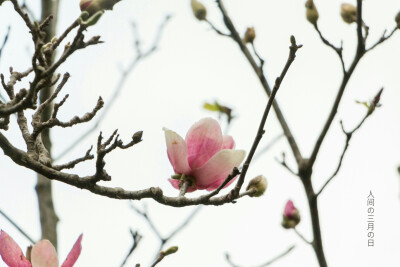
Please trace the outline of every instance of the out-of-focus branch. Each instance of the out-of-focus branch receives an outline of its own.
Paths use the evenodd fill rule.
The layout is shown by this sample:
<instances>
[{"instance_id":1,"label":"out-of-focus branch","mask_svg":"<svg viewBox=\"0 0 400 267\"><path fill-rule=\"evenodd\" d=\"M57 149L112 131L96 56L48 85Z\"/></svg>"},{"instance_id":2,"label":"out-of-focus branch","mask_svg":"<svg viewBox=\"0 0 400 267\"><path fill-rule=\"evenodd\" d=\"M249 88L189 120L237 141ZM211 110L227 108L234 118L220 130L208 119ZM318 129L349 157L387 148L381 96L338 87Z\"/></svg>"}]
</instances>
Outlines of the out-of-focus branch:
<instances>
[{"instance_id":1,"label":"out-of-focus branch","mask_svg":"<svg viewBox=\"0 0 400 267\"><path fill-rule=\"evenodd\" d=\"M275 262L289 254L295 247L295 245L292 245L286 250L280 254L271 259L264 263L259 265L253 266L256 267L264 267L269 266L275 263ZM231 267L240 267L240 265L235 264L231 259L231 257L227 252L225 255L226 260Z\"/></svg>"},{"instance_id":2,"label":"out-of-focus branch","mask_svg":"<svg viewBox=\"0 0 400 267\"><path fill-rule=\"evenodd\" d=\"M0 47L0 58L1 60L2 53L4 48L7 43L10 33L11 28L12 27L8 26L6 35L5 35L2 43Z\"/></svg>"},{"instance_id":3,"label":"out-of-focus branch","mask_svg":"<svg viewBox=\"0 0 400 267\"><path fill-rule=\"evenodd\" d=\"M270 140L267 144L254 155L253 160L254 161L255 161L261 158L261 156L271 149L283 136L284 138L284 135L282 134L280 134Z\"/></svg>"},{"instance_id":4,"label":"out-of-focus branch","mask_svg":"<svg viewBox=\"0 0 400 267\"><path fill-rule=\"evenodd\" d=\"M28 240L33 245L37 242L32 239L34 238L32 238L13 220L6 214L0 209L0 214L11 224Z\"/></svg>"},{"instance_id":5,"label":"out-of-focus branch","mask_svg":"<svg viewBox=\"0 0 400 267\"><path fill-rule=\"evenodd\" d=\"M312 245L312 242L308 241L303 235L304 234L302 234L295 228L293 228L294 231L300 238L301 239L306 243L310 245Z\"/></svg>"},{"instance_id":6,"label":"out-of-focus branch","mask_svg":"<svg viewBox=\"0 0 400 267\"><path fill-rule=\"evenodd\" d=\"M134 231L130 229L130 232L133 240L133 244L124 260L123 261L121 265L121 267L125 266L126 263L129 258L135 250L139 244L142 238L142 236L136 231Z\"/></svg>"},{"instance_id":7,"label":"out-of-focus branch","mask_svg":"<svg viewBox=\"0 0 400 267\"><path fill-rule=\"evenodd\" d=\"M287 165L286 158L286 153L283 152L282 154L282 158L283 159L279 160L276 158L275 160L280 164L292 174L296 176L298 176L298 172L297 174L292 168Z\"/></svg>"},{"instance_id":8,"label":"out-of-focus branch","mask_svg":"<svg viewBox=\"0 0 400 267\"><path fill-rule=\"evenodd\" d=\"M132 202L131 204L131 208L138 214L144 218L149 226L153 232L158 238L160 242L159 248L156 252L156 256L154 260L154 263L159 263L156 261L160 259L160 255L164 255L162 251L167 243L173 239L177 234L185 228L200 210L201 206L194 209L179 226L176 227L168 236L164 237L160 232L151 219L148 213L147 208L144 204L144 206L143 210L138 209ZM130 250L131 251L126 258L125 257L124 263L121 267L123 266L129 257L132 253L133 246ZM135 246L135 243L132 245Z\"/></svg>"},{"instance_id":9,"label":"out-of-focus branch","mask_svg":"<svg viewBox=\"0 0 400 267\"><path fill-rule=\"evenodd\" d=\"M146 52L142 52L141 46L141 42L138 38L134 41L135 45L135 49L137 53L132 59L126 69L122 71L118 82L114 89L114 91L107 104L104 108L102 112L97 118L93 125L89 128L58 155L54 158L57 160L66 155L82 142L87 137L97 129L106 116L118 97L124 87L125 83L127 79L135 68L141 61L149 56L156 51L159 45L163 31L164 31L165 27L171 18L171 16L167 16L164 20L159 27L154 41L152 45ZM137 31L136 26L137 25L133 24L134 37L137 38Z\"/></svg>"},{"instance_id":10,"label":"out-of-focus branch","mask_svg":"<svg viewBox=\"0 0 400 267\"><path fill-rule=\"evenodd\" d=\"M143 217L153 232L158 238L160 243L158 250L156 252L156 256L154 260L155 261L156 261L162 251L165 247L166 244L170 241L181 231L185 228L200 210L201 206L197 207L187 216L185 220L176 227L169 235L165 236L162 235L151 219L148 213L146 206L145 205L143 210L138 209L132 202L131 204L131 208L139 215Z\"/></svg>"}]
</instances>

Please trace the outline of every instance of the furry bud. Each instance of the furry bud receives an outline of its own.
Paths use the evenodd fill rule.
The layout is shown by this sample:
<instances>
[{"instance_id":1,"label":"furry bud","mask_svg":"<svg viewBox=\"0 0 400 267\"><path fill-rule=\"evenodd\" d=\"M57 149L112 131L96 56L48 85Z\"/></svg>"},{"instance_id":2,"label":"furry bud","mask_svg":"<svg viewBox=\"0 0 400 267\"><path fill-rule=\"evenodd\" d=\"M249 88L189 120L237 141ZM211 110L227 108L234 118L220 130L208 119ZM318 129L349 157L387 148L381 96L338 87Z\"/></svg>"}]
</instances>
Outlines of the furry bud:
<instances>
[{"instance_id":1,"label":"furry bud","mask_svg":"<svg viewBox=\"0 0 400 267\"><path fill-rule=\"evenodd\" d=\"M353 5L345 3L341 5L341 16L344 22L351 24L351 23L356 22L357 18L357 8Z\"/></svg>"}]
</instances>

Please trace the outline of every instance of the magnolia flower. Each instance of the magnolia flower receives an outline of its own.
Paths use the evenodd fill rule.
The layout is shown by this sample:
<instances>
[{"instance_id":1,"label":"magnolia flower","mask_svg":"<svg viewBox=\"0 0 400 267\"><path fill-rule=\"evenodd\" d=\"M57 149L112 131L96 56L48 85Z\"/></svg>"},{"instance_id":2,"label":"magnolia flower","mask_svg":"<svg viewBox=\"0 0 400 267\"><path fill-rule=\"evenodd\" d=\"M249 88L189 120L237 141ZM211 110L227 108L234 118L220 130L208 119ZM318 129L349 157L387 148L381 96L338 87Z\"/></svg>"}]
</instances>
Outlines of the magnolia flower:
<instances>
[{"instance_id":1,"label":"magnolia flower","mask_svg":"<svg viewBox=\"0 0 400 267\"><path fill-rule=\"evenodd\" d=\"M300 221L300 216L299 212L290 199L286 204L284 211L283 216L282 226L287 229L291 228L295 228Z\"/></svg>"},{"instance_id":2,"label":"magnolia flower","mask_svg":"<svg viewBox=\"0 0 400 267\"><path fill-rule=\"evenodd\" d=\"M233 149L235 144L233 138L227 135L222 136L221 128L217 121L211 118L204 118L193 125L189 130L186 136L185 140L175 132L164 128L168 157L176 174L169 180L173 187L178 189L182 178L192 181L187 192L192 192L199 189L206 189L210 191L218 188L221 184L232 171L234 167L239 167L245 156L245 151ZM235 180L233 179L226 186Z\"/></svg>"},{"instance_id":3,"label":"magnolia flower","mask_svg":"<svg viewBox=\"0 0 400 267\"><path fill-rule=\"evenodd\" d=\"M0 236L0 254L4 262L10 267L58 267L59 263L56 250L52 244L47 240L42 240L37 243L32 247L30 251L30 255L27 255L28 259L24 256L22 250L12 238L5 232L1 229ZM62 263L61 267L73 267L81 252L81 246L82 234L81 234L72 248L63 264Z\"/></svg>"}]
</instances>

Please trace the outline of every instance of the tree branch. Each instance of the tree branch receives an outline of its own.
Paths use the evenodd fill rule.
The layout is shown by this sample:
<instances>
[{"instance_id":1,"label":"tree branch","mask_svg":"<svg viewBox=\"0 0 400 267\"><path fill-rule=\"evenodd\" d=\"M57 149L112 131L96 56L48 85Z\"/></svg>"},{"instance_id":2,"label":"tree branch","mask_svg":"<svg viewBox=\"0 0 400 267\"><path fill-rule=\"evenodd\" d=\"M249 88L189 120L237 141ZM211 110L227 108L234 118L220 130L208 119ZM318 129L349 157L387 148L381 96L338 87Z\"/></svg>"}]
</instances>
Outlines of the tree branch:
<instances>
[{"instance_id":1,"label":"tree branch","mask_svg":"<svg viewBox=\"0 0 400 267\"><path fill-rule=\"evenodd\" d=\"M230 32L230 34L235 42L238 44L241 50L248 61L257 75L262 85L264 90L269 97L271 97L271 89L262 70L262 66L259 66L242 40L235 27L231 19L226 10L222 0L217 0L218 6L223 16L224 23ZM284 117L276 100L273 103L273 107L275 111L278 120L281 126L291 148L295 158L297 162L300 162L302 158L300 151L292 133Z\"/></svg>"}]
</instances>

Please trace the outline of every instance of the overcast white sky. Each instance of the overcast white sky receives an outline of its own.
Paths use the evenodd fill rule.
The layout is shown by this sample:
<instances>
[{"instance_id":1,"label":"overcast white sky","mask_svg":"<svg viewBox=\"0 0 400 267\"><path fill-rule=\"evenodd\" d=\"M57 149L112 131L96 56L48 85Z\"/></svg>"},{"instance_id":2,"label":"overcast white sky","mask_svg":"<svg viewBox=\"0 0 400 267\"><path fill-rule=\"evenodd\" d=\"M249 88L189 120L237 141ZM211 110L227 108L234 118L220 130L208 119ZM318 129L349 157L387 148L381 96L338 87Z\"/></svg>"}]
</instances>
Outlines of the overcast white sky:
<instances>
[{"instance_id":1,"label":"overcast white sky","mask_svg":"<svg viewBox=\"0 0 400 267\"><path fill-rule=\"evenodd\" d=\"M107 158L107 169L114 179L106 185L135 190L159 185L168 196L178 194L166 180L173 171L167 158L162 127L168 127L184 136L188 128L200 118L215 115L201 109L203 102L217 100L234 108L237 117L228 131L236 140L236 147L249 151L267 100L259 81L236 45L230 40L217 35L205 24L193 18L188 0L124 0L116 6L114 12L107 12L96 26L89 29L87 36L101 34L104 44L77 52L61 69L72 75L63 92L71 95L59 115L65 119L92 109L100 95L108 102L120 75L120 68L126 66L134 54L131 22L136 21L144 48L151 44L158 26L167 13L174 16L165 31L158 51L139 65L130 76L119 98L99 129L109 134L117 127L125 141L137 130L144 130L143 142L127 151L117 151ZM400 33L363 58L349 83L337 116L323 145L314 170L313 181L318 189L335 169L345 140L339 125L339 119L343 119L346 128L351 130L359 121L366 110L354 100L370 100L381 87L386 87L382 96L382 106L363 126L352 139L340 173L320 198L319 205L324 246L329 266L378 266L393 267L399 265L400 214L398 173L400 140L400 83L398 64L400 60ZM313 250L293 233L282 228L280 224L283 208L288 199L292 199L302 215L299 231L310 239L312 235L306 198L299 180L277 164L274 158L287 151L288 164L295 166L286 140L281 139L272 149L250 167L247 178L262 174L268 178L269 186L266 196L256 199L241 199L237 204L218 207L204 207L194 220L169 245L179 245L179 252L165 259L159 266L227 266L223 254L228 251L236 263L245 266L256 265L266 261L296 243L296 249L273 266L318 266ZM254 26L257 33L256 46L266 61L265 70L269 81L273 81L284 66L288 55L289 37L292 33L303 46L280 88L277 98L304 156L309 154L331 107L341 80L340 62L334 52L322 44L313 28L305 19L304 0L265 1L259 0L226 0L225 4L238 29L243 32L247 26ZM54 200L59 218L59 254L62 261L80 233L84 233L82 254L76 266L119 266L131 244L130 227L145 236L127 267L139 262L147 267L159 245L144 220L129 209L128 201L111 200L56 182L54 186ZM35 238L40 237L36 196L34 189L36 178L34 173L16 165L0 153L0 209L7 213ZM16 70L25 70L29 65L32 48L28 31L9 3L4 3L0 9L0 41L9 24L13 28L0 63L0 71L5 74L11 64ZM356 47L355 25L344 24L339 16L340 1L316 1L320 14L319 27L329 40L337 46L343 39L345 62L350 64ZM364 18L370 29L369 45L378 39L386 27L390 31L394 26L394 17L400 9L400 4L397 0L375 1L364 1ZM166 235L184 219L194 208L169 208L148 199L150 214L162 233ZM55 130L52 134L55 156L88 127L83 125L70 129ZM367 247L367 197L371 189L376 200L375 247ZM61 6L59 30L65 29L79 14L79 1L63 0ZM275 118L271 115L260 148L282 132ZM97 131L61 161L67 161L83 154L96 141ZM29 243L4 218L0 217L0 228L6 230L24 249ZM219 11L213 0L205 0L211 21L224 30ZM23 147L14 119L6 136ZM92 161L77 168L76 172L82 174L92 173L95 165ZM39 0L28 2L39 16Z\"/></svg>"}]
</instances>

